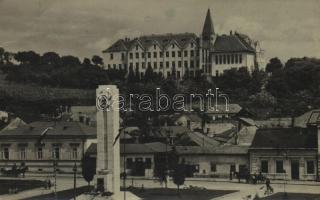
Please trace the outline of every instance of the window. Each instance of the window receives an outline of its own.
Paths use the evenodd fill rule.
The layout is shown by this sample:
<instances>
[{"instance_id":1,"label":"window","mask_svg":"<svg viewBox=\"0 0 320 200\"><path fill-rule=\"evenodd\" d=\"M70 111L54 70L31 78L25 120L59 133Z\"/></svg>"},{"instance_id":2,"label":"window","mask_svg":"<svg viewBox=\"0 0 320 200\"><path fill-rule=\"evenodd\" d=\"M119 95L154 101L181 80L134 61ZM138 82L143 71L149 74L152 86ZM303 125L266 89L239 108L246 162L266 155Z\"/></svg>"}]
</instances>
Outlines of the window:
<instances>
[{"instance_id":1,"label":"window","mask_svg":"<svg viewBox=\"0 0 320 200\"><path fill-rule=\"evenodd\" d=\"M163 68L163 62L160 62L160 68Z\"/></svg>"},{"instance_id":2,"label":"window","mask_svg":"<svg viewBox=\"0 0 320 200\"><path fill-rule=\"evenodd\" d=\"M77 147L73 147L72 150L72 158L73 160L77 160L78 156L78 151Z\"/></svg>"},{"instance_id":3,"label":"window","mask_svg":"<svg viewBox=\"0 0 320 200\"><path fill-rule=\"evenodd\" d=\"M177 71L177 78L180 79L181 75L180 71Z\"/></svg>"},{"instance_id":4,"label":"window","mask_svg":"<svg viewBox=\"0 0 320 200\"><path fill-rule=\"evenodd\" d=\"M235 55L235 63L238 64L238 55Z\"/></svg>"},{"instance_id":5,"label":"window","mask_svg":"<svg viewBox=\"0 0 320 200\"><path fill-rule=\"evenodd\" d=\"M172 48L176 47L174 46L176 45L172 44Z\"/></svg>"},{"instance_id":6,"label":"window","mask_svg":"<svg viewBox=\"0 0 320 200\"><path fill-rule=\"evenodd\" d=\"M133 59L133 53L129 53L129 58L132 59Z\"/></svg>"},{"instance_id":7,"label":"window","mask_svg":"<svg viewBox=\"0 0 320 200\"><path fill-rule=\"evenodd\" d=\"M215 59L215 63L218 64L218 56L216 54Z\"/></svg>"},{"instance_id":8,"label":"window","mask_svg":"<svg viewBox=\"0 0 320 200\"><path fill-rule=\"evenodd\" d=\"M175 51L172 51L172 57L175 57Z\"/></svg>"},{"instance_id":9,"label":"window","mask_svg":"<svg viewBox=\"0 0 320 200\"><path fill-rule=\"evenodd\" d=\"M184 61L184 67L187 68L188 68L188 61Z\"/></svg>"},{"instance_id":10,"label":"window","mask_svg":"<svg viewBox=\"0 0 320 200\"><path fill-rule=\"evenodd\" d=\"M194 51L192 49L190 52L190 56L193 57L194 55Z\"/></svg>"},{"instance_id":11,"label":"window","mask_svg":"<svg viewBox=\"0 0 320 200\"><path fill-rule=\"evenodd\" d=\"M26 158L26 151L25 147L21 147L20 150L20 158L21 160L25 160Z\"/></svg>"},{"instance_id":12,"label":"window","mask_svg":"<svg viewBox=\"0 0 320 200\"><path fill-rule=\"evenodd\" d=\"M128 169L132 169L133 167L133 159L131 158L127 158L126 161L126 168Z\"/></svg>"},{"instance_id":13,"label":"window","mask_svg":"<svg viewBox=\"0 0 320 200\"><path fill-rule=\"evenodd\" d=\"M142 68L145 69L145 62L142 62Z\"/></svg>"},{"instance_id":14,"label":"window","mask_svg":"<svg viewBox=\"0 0 320 200\"><path fill-rule=\"evenodd\" d=\"M148 52L148 58L151 58L151 52Z\"/></svg>"},{"instance_id":15,"label":"window","mask_svg":"<svg viewBox=\"0 0 320 200\"><path fill-rule=\"evenodd\" d=\"M113 60L113 53L110 53L110 60Z\"/></svg>"},{"instance_id":16,"label":"window","mask_svg":"<svg viewBox=\"0 0 320 200\"><path fill-rule=\"evenodd\" d=\"M199 165L194 165L195 170L193 170L197 173L199 173L200 168Z\"/></svg>"},{"instance_id":17,"label":"window","mask_svg":"<svg viewBox=\"0 0 320 200\"><path fill-rule=\"evenodd\" d=\"M156 49L156 45L155 44L153 45L154 49Z\"/></svg>"},{"instance_id":18,"label":"window","mask_svg":"<svg viewBox=\"0 0 320 200\"><path fill-rule=\"evenodd\" d=\"M2 158L5 160L9 160L9 148L8 147L4 147L3 150L2 154Z\"/></svg>"},{"instance_id":19,"label":"window","mask_svg":"<svg viewBox=\"0 0 320 200\"><path fill-rule=\"evenodd\" d=\"M37 158L38 160L42 160L43 158L43 148L41 147L40 146L37 150Z\"/></svg>"},{"instance_id":20,"label":"window","mask_svg":"<svg viewBox=\"0 0 320 200\"><path fill-rule=\"evenodd\" d=\"M154 69L157 69L157 62L154 62Z\"/></svg>"},{"instance_id":21,"label":"window","mask_svg":"<svg viewBox=\"0 0 320 200\"><path fill-rule=\"evenodd\" d=\"M129 67L132 68L133 68L133 63L129 63Z\"/></svg>"},{"instance_id":22,"label":"window","mask_svg":"<svg viewBox=\"0 0 320 200\"><path fill-rule=\"evenodd\" d=\"M142 58L145 58L145 54L146 53L142 52Z\"/></svg>"},{"instance_id":23,"label":"window","mask_svg":"<svg viewBox=\"0 0 320 200\"><path fill-rule=\"evenodd\" d=\"M124 60L125 56L124 53L121 53L121 60Z\"/></svg>"},{"instance_id":24,"label":"window","mask_svg":"<svg viewBox=\"0 0 320 200\"><path fill-rule=\"evenodd\" d=\"M151 163L151 158L146 158L145 161L145 168L147 169L151 169L152 161Z\"/></svg>"},{"instance_id":25,"label":"window","mask_svg":"<svg viewBox=\"0 0 320 200\"><path fill-rule=\"evenodd\" d=\"M136 65L136 68L139 68L139 63L137 61L135 65Z\"/></svg>"},{"instance_id":26,"label":"window","mask_svg":"<svg viewBox=\"0 0 320 200\"><path fill-rule=\"evenodd\" d=\"M178 57L181 57L182 56L182 52L180 51L178 51Z\"/></svg>"},{"instance_id":27,"label":"window","mask_svg":"<svg viewBox=\"0 0 320 200\"><path fill-rule=\"evenodd\" d=\"M282 160L278 160L277 162L276 160L276 173L284 173L283 165L283 161Z\"/></svg>"},{"instance_id":28,"label":"window","mask_svg":"<svg viewBox=\"0 0 320 200\"><path fill-rule=\"evenodd\" d=\"M53 159L58 159L56 160L60 159L60 148L58 147L54 147L53 150Z\"/></svg>"},{"instance_id":29,"label":"window","mask_svg":"<svg viewBox=\"0 0 320 200\"><path fill-rule=\"evenodd\" d=\"M122 68L122 64L117 65L119 66L119 70L120 69Z\"/></svg>"},{"instance_id":30,"label":"window","mask_svg":"<svg viewBox=\"0 0 320 200\"><path fill-rule=\"evenodd\" d=\"M148 67L151 67L151 62L148 62Z\"/></svg>"},{"instance_id":31,"label":"window","mask_svg":"<svg viewBox=\"0 0 320 200\"><path fill-rule=\"evenodd\" d=\"M175 67L175 61L172 61L172 67Z\"/></svg>"},{"instance_id":32,"label":"window","mask_svg":"<svg viewBox=\"0 0 320 200\"><path fill-rule=\"evenodd\" d=\"M166 68L169 68L169 62L167 60L166 64Z\"/></svg>"},{"instance_id":33,"label":"window","mask_svg":"<svg viewBox=\"0 0 320 200\"><path fill-rule=\"evenodd\" d=\"M108 65L108 69L111 69L111 65L109 63Z\"/></svg>"},{"instance_id":34,"label":"window","mask_svg":"<svg viewBox=\"0 0 320 200\"><path fill-rule=\"evenodd\" d=\"M136 53L135 56L137 58L139 58L139 53Z\"/></svg>"},{"instance_id":35,"label":"window","mask_svg":"<svg viewBox=\"0 0 320 200\"><path fill-rule=\"evenodd\" d=\"M182 66L182 61L178 61L178 67L181 68Z\"/></svg>"},{"instance_id":36,"label":"window","mask_svg":"<svg viewBox=\"0 0 320 200\"><path fill-rule=\"evenodd\" d=\"M138 45L136 45L136 50L138 50Z\"/></svg>"},{"instance_id":37,"label":"window","mask_svg":"<svg viewBox=\"0 0 320 200\"><path fill-rule=\"evenodd\" d=\"M219 55L219 64L222 64L222 55Z\"/></svg>"},{"instance_id":38,"label":"window","mask_svg":"<svg viewBox=\"0 0 320 200\"><path fill-rule=\"evenodd\" d=\"M234 55L232 53L231 58L231 64L234 64Z\"/></svg>"},{"instance_id":39,"label":"window","mask_svg":"<svg viewBox=\"0 0 320 200\"><path fill-rule=\"evenodd\" d=\"M262 160L261 163L261 172L264 173L268 173L268 161L264 160Z\"/></svg>"},{"instance_id":40,"label":"window","mask_svg":"<svg viewBox=\"0 0 320 200\"><path fill-rule=\"evenodd\" d=\"M230 64L230 55L227 55L227 64Z\"/></svg>"},{"instance_id":41,"label":"window","mask_svg":"<svg viewBox=\"0 0 320 200\"><path fill-rule=\"evenodd\" d=\"M170 72L167 72L167 77L170 77Z\"/></svg>"},{"instance_id":42,"label":"window","mask_svg":"<svg viewBox=\"0 0 320 200\"><path fill-rule=\"evenodd\" d=\"M199 57L200 53L200 50L197 50L196 52L196 56Z\"/></svg>"},{"instance_id":43,"label":"window","mask_svg":"<svg viewBox=\"0 0 320 200\"><path fill-rule=\"evenodd\" d=\"M116 64L113 64L113 68L116 69Z\"/></svg>"},{"instance_id":44,"label":"window","mask_svg":"<svg viewBox=\"0 0 320 200\"><path fill-rule=\"evenodd\" d=\"M314 174L315 172L315 166L314 161L307 161L306 165L307 163L307 174Z\"/></svg>"},{"instance_id":45,"label":"window","mask_svg":"<svg viewBox=\"0 0 320 200\"><path fill-rule=\"evenodd\" d=\"M153 57L156 58L157 58L157 52L153 52Z\"/></svg>"},{"instance_id":46,"label":"window","mask_svg":"<svg viewBox=\"0 0 320 200\"><path fill-rule=\"evenodd\" d=\"M188 51L184 51L184 57L187 57L188 55Z\"/></svg>"},{"instance_id":47,"label":"window","mask_svg":"<svg viewBox=\"0 0 320 200\"><path fill-rule=\"evenodd\" d=\"M192 61L194 60L190 61L190 68L194 68L194 61Z\"/></svg>"},{"instance_id":48,"label":"window","mask_svg":"<svg viewBox=\"0 0 320 200\"><path fill-rule=\"evenodd\" d=\"M211 168L211 172L216 172L217 171L216 164L215 163L211 163L210 168Z\"/></svg>"},{"instance_id":49,"label":"window","mask_svg":"<svg viewBox=\"0 0 320 200\"><path fill-rule=\"evenodd\" d=\"M194 47L194 43L189 44L191 45L191 49L192 48Z\"/></svg>"},{"instance_id":50,"label":"window","mask_svg":"<svg viewBox=\"0 0 320 200\"><path fill-rule=\"evenodd\" d=\"M164 57L163 56L163 52L160 52L160 58Z\"/></svg>"},{"instance_id":51,"label":"window","mask_svg":"<svg viewBox=\"0 0 320 200\"><path fill-rule=\"evenodd\" d=\"M226 64L226 55L223 55L223 64Z\"/></svg>"},{"instance_id":52,"label":"window","mask_svg":"<svg viewBox=\"0 0 320 200\"><path fill-rule=\"evenodd\" d=\"M242 61L242 55L240 53L239 58L239 62L241 65Z\"/></svg>"},{"instance_id":53,"label":"window","mask_svg":"<svg viewBox=\"0 0 320 200\"><path fill-rule=\"evenodd\" d=\"M166 57L169 57L169 52L166 52Z\"/></svg>"}]
</instances>

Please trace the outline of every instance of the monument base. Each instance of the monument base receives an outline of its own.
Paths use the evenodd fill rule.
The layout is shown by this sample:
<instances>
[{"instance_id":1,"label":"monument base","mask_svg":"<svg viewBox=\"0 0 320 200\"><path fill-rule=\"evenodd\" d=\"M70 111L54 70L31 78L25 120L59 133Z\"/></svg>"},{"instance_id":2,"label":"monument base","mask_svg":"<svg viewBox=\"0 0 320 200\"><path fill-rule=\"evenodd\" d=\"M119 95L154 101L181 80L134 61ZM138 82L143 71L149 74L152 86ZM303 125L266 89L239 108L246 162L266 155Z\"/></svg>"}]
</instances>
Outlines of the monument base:
<instances>
[{"instance_id":1,"label":"monument base","mask_svg":"<svg viewBox=\"0 0 320 200\"><path fill-rule=\"evenodd\" d=\"M103 192L108 192L112 193L112 197L115 199L117 199L119 198L120 188L113 188L114 186L113 184L114 182L112 173L108 170L101 170L94 176L94 180L96 188L94 188L98 191Z\"/></svg>"}]
</instances>

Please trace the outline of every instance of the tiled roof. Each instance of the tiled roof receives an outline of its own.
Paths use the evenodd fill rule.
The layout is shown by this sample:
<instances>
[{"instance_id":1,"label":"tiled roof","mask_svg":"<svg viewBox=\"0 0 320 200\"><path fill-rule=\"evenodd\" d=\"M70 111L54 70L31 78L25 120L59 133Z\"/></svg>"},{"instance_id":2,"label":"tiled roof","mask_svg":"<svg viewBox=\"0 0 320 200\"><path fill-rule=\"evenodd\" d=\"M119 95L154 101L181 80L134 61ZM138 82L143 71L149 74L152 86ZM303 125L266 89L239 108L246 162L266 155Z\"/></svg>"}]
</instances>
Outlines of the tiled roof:
<instances>
[{"instance_id":1,"label":"tiled roof","mask_svg":"<svg viewBox=\"0 0 320 200\"><path fill-rule=\"evenodd\" d=\"M220 146L213 148L214 147L210 147L190 146L177 146L176 149L179 155L190 155L194 154L198 155L205 154L229 154L241 154L239 155L247 154L248 152L248 148L250 148L245 146L231 145L220 145Z\"/></svg>"},{"instance_id":2,"label":"tiled roof","mask_svg":"<svg viewBox=\"0 0 320 200\"><path fill-rule=\"evenodd\" d=\"M178 45L182 49L186 47L190 43L193 41L197 44L199 44L199 38L193 33L180 33L178 34L158 34L143 36L136 38L132 40L126 39L125 40L121 39L117 41L108 48L102 52L104 53L109 52L117 52L126 51L132 48L137 44L141 46L145 50L154 45L154 44L158 45L162 49L166 49L169 45L173 43ZM216 35L216 39L214 43L211 47L212 51L217 53L228 52L255 52L254 48L245 40L240 37L237 33L232 35Z\"/></svg>"},{"instance_id":3,"label":"tiled roof","mask_svg":"<svg viewBox=\"0 0 320 200\"><path fill-rule=\"evenodd\" d=\"M18 128L10 130L5 130L1 132L0 133L0 137L36 137L40 136L45 129L49 127L50 127L54 128L50 130L45 134L49 137L56 136L75 136L96 137L96 128L88 126L78 122L66 122L62 121L54 123L55 122L47 122L37 121L29 124L23 125L18 127Z\"/></svg>"},{"instance_id":4,"label":"tiled roof","mask_svg":"<svg viewBox=\"0 0 320 200\"><path fill-rule=\"evenodd\" d=\"M193 33L181 33L179 34L157 34L142 36L138 38L136 38L132 40L123 40L121 39L117 41L107 49L102 52L104 53L109 52L113 52L126 51L129 49L133 48L136 44L141 45L144 50L145 50L154 45L154 44L159 45L161 49L165 49L168 45L173 43L177 44L180 48L185 48L189 43L193 41L196 43L197 41L197 36Z\"/></svg>"},{"instance_id":5,"label":"tiled roof","mask_svg":"<svg viewBox=\"0 0 320 200\"><path fill-rule=\"evenodd\" d=\"M136 144L125 144L125 148L123 143L120 146L120 152L122 153L126 152L126 154L145 154L162 153L166 151L165 144L158 142L153 142L155 143ZM96 154L97 152L97 145L96 143L92 143L87 150L86 153L91 154ZM168 151L171 149L167 148Z\"/></svg>"},{"instance_id":6,"label":"tiled roof","mask_svg":"<svg viewBox=\"0 0 320 200\"><path fill-rule=\"evenodd\" d=\"M243 40L240 39L239 36L235 35L220 35L222 36L217 36L217 37L214 44L213 49L214 52L241 52L246 51L251 52L255 52L255 50L248 44Z\"/></svg>"},{"instance_id":7,"label":"tiled roof","mask_svg":"<svg viewBox=\"0 0 320 200\"><path fill-rule=\"evenodd\" d=\"M258 129L253 140L252 144L250 148L253 149L312 149L317 148L317 134L315 129L295 128L274 128L272 129Z\"/></svg>"}]
</instances>

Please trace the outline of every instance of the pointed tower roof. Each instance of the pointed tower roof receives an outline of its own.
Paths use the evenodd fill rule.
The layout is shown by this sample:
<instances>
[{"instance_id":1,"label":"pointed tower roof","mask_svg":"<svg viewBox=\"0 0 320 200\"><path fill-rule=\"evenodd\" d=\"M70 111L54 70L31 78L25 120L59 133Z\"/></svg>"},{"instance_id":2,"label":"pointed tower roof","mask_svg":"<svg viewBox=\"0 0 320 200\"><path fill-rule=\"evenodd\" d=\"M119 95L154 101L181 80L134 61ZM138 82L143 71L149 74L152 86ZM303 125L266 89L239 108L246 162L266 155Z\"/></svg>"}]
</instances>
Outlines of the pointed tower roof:
<instances>
[{"instance_id":1,"label":"pointed tower roof","mask_svg":"<svg viewBox=\"0 0 320 200\"><path fill-rule=\"evenodd\" d=\"M214 34L215 34L214 29L213 23L212 21L210 9L208 9L205 20L203 28L202 35L205 38L207 38Z\"/></svg>"}]
</instances>

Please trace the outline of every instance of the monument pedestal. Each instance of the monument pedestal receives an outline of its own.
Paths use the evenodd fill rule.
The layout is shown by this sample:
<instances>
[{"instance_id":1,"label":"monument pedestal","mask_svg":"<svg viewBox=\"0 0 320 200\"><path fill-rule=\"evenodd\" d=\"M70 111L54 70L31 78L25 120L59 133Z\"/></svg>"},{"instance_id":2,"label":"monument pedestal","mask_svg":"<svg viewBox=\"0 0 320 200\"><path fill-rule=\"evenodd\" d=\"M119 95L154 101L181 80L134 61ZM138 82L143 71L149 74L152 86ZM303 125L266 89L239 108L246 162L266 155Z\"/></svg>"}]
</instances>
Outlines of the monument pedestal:
<instances>
[{"instance_id":1,"label":"monument pedestal","mask_svg":"<svg viewBox=\"0 0 320 200\"><path fill-rule=\"evenodd\" d=\"M97 189L102 191L109 192L113 194L112 198L117 200L121 198L120 195L120 151L119 146L120 140L116 140L119 133L119 107L118 100L119 96L119 92L116 86L112 85L104 85L99 87L96 91L97 99L97 164L95 180L96 185Z\"/></svg>"}]
</instances>

